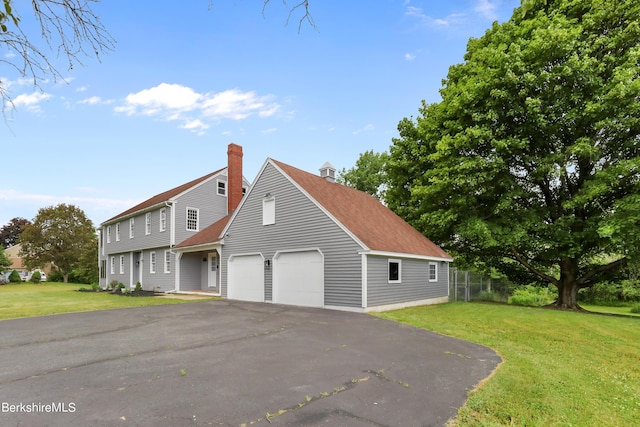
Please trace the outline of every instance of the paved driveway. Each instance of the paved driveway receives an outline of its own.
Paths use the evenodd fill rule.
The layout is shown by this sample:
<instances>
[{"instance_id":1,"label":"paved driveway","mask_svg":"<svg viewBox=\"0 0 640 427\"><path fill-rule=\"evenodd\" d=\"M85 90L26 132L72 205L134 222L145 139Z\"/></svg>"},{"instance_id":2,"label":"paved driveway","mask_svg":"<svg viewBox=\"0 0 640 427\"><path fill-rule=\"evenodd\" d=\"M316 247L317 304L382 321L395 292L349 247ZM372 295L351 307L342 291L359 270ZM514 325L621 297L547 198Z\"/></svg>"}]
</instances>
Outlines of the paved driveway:
<instances>
[{"instance_id":1,"label":"paved driveway","mask_svg":"<svg viewBox=\"0 0 640 427\"><path fill-rule=\"evenodd\" d=\"M59 315L35 318L0 321L0 426L256 426L277 425L314 426L434 426L444 424L465 401L467 392L489 375L501 359L488 348L363 314L265 304L221 301L210 301L185 304Z\"/></svg>"}]
</instances>

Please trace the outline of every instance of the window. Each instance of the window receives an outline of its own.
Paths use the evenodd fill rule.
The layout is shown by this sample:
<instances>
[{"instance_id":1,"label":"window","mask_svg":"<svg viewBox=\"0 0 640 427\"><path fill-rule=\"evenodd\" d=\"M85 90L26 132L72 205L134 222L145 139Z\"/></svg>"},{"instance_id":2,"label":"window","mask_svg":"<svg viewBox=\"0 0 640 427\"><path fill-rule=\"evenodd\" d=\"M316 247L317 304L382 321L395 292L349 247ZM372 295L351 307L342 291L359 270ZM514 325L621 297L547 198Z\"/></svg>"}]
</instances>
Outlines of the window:
<instances>
[{"instance_id":1,"label":"window","mask_svg":"<svg viewBox=\"0 0 640 427\"><path fill-rule=\"evenodd\" d=\"M388 262L388 283L401 283L401 260L396 260L390 259Z\"/></svg>"},{"instance_id":2,"label":"window","mask_svg":"<svg viewBox=\"0 0 640 427\"><path fill-rule=\"evenodd\" d=\"M130 218L129 231L129 237L130 239L134 238L135 223L135 219L134 218Z\"/></svg>"},{"instance_id":3,"label":"window","mask_svg":"<svg viewBox=\"0 0 640 427\"><path fill-rule=\"evenodd\" d=\"M151 233L151 214L150 212L145 214L145 235L150 235Z\"/></svg>"},{"instance_id":4,"label":"window","mask_svg":"<svg viewBox=\"0 0 640 427\"><path fill-rule=\"evenodd\" d=\"M199 227L199 223L198 216L199 218L199 213L198 209L194 208L187 208L187 220L186 227L188 231L198 231Z\"/></svg>"},{"instance_id":5,"label":"window","mask_svg":"<svg viewBox=\"0 0 640 427\"><path fill-rule=\"evenodd\" d=\"M171 269L171 254L169 250L166 250L164 253L164 272L166 273L170 273Z\"/></svg>"},{"instance_id":6,"label":"window","mask_svg":"<svg viewBox=\"0 0 640 427\"><path fill-rule=\"evenodd\" d=\"M268 225L275 224L275 197L268 193L263 200L263 225Z\"/></svg>"},{"instance_id":7,"label":"window","mask_svg":"<svg viewBox=\"0 0 640 427\"><path fill-rule=\"evenodd\" d=\"M160 211L160 222L159 231L162 232L166 230L166 208L161 208Z\"/></svg>"},{"instance_id":8,"label":"window","mask_svg":"<svg viewBox=\"0 0 640 427\"><path fill-rule=\"evenodd\" d=\"M156 273L156 253L157 252L153 251L151 252L150 253L150 273L152 274Z\"/></svg>"},{"instance_id":9,"label":"window","mask_svg":"<svg viewBox=\"0 0 640 427\"><path fill-rule=\"evenodd\" d=\"M429 282L433 282L437 281L437 273L438 267L437 263L431 262L429 264L429 273L428 278Z\"/></svg>"},{"instance_id":10,"label":"window","mask_svg":"<svg viewBox=\"0 0 640 427\"><path fill-rule=\"evenodd\" d=\"M110 273L111 275L115 274L115 257L112 256L110 259Z\"/></svg>"},{"instance_id":11,"label":"window","mask_svg":"<svg viewBox=\"0 0 640 427\"><path fill-rule=\"evenodd\" d=\"M117 242L120 241L120 223L117 223L116 226L116 240Z\"/></svg>"},{"instance_id":12,"label":"window","mask_svg":"<svg viewBox=\"0 0 640 427\"><path fill-rule=\"evenodd\" d=\"M105 260L101 260L100 265L100 278L106 278L106 271L107 261Z\"/></svg>"},{"instance_id":13,"label":"window","mask_svg":"<svg viewBox=\"0 0 640 427\"><path fill-rule=\"evenodd\" d=\"M120 255L120 266L119 270L120 274L124 274L125 259L124 255Z\"/></svg>"},{"instance_id":14,"label":"window","mask_svg":"<svg viewBox=\"0 0 640 427\"><path fill-rule=\"evenodd\" d=\"M106 241L108 244L111 243L111 227L110 225L106 227Z\"/></svg>"},{"instance_id":15,"label":"window","mask_svg":"<svg viewBox=\"0 0 640 427\"><path fill-rule=\"evenodd\" d=\"M217 194L220 195L225 196L226 194L226 182L218 180L217 183Z\"/></svg>"}]
</instances>

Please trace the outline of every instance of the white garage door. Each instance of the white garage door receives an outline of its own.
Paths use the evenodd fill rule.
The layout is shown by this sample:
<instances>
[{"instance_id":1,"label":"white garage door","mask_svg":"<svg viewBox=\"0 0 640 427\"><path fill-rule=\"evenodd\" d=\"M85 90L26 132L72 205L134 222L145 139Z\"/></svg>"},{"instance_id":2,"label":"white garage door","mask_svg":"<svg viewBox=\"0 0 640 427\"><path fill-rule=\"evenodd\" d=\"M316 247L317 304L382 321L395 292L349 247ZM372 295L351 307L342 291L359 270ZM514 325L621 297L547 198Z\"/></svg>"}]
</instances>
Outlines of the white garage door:
<instances>
[{"instance_id":1,"label":"white garage door","mask_svg":"<svg viewBox=\"0 0 640 427\"><path fill-rule=\"evenodd\" d=\"M273 303L276 303L315 307L324 307L324 270L322 254L316 250L311 251L289 252L281 253L274 257Z\"/></svg>"},{"instance_id":2,"label":"white garage door","mask_svg":"<svg viewBox=\"0 0 640 427\"><path fill-rule=\"evenodd\" d=\"M227 297L230 299L264 302L264 284L263 259L261 255L242 255L240 256L231 256L228 262L228 286Z\"/></svg>"}]
</instances>

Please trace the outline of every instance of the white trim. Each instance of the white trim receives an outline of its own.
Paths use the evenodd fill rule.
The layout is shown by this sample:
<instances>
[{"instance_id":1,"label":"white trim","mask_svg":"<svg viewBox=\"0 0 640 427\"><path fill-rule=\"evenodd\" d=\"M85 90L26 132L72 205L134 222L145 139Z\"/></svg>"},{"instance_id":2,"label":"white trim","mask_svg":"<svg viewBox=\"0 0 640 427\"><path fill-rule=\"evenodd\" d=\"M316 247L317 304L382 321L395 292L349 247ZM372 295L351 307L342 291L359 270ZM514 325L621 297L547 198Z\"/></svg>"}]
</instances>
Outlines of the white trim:
<instances>
[{"instance_id":1,"label":"white trim","mask_svg":"<svg viewBox=\"0 0 640 427\"><path fill-rule=\"evenodd\" d=\"M450 300L448 296L444 296L442 297L405 302L378 306L370 307L364 310L366 312L378 312L394 310L417 306L426 305L430 305L446 303Z\"/></svg>"},{"instance_id":2,"label":"white trim","mask_svg":"<svg viewBox=\"0 0 640 427\"><path fill-rule=\"evenodd\" d=\"M227 197L228 191L228 181L229 179L227 175L227 181L219 179L216 180L216 195L224 197ZM224 194L220 194L220 183L224 183Z\"/></svg>"},{"instance_id":3,"label":"white trim","mask_svg":"<svg viewBox=\"0 0 640 427\"><path fill-rule=\"evenodd\" d=\"M159 209L159 232L165 232L167 227L167 212L166 214L167 206L165 205ZM163 215L164 217L164 228L163 225Z\"/></svg>"},{"instance_id":4,"label":"white trim","mask_svg":"<svg viewBox=\"0 0 640 427\"><path fill-rule=\"evenodd\" d=\"M436 262L429 262L428 267L428 282L437 282L438 280L438 263ZM435 277L433 280L431 277L431 266L434 266L435 268Z\"/></svg>"},{"instance_id":5,"label":"white trim","mask_svg":"<svg viewBox=\"0 0 640 427\"><path fill-rule=\"evenodd\" d=\"M186 215L186 221L185 225L186 231L196 232L200 231L199 226L199 221L200 217L199 212L199 208L196 208L187 206L185 211ZM189 213L191 211L195 211L195 229L193 229L189 228L189 220L190 222Z\"/></svg>"},{"instance_id":6,"label":"white trim","mask_svg":"<svg viewBox=\"0 0 640 427\"><path fill-rule=\"evenodd\" d=\"M124 255L120 255L119 264L119 274L122 275L124 274L125 267L125 263L124 262L125 257Z\"/></svg>"},{"instance_id":7,"label":"white trim","mask_svg":"<svg viewBox=\"0 0 640 427\"><path fill-rule=\"evenodd\" d=\"M149 235L151 234L152 222L152 212L147 212L145 215L145 235Z\"/></svg>"},{"instance_id":8,"label":"white trim","mask_svg":"<svg viewBox=\"0 0 640 427\"><path fill-rule=\"evenodd\" d=\"M375 256L389 257L404 258L435 261L453 262L453 258L448 258L432 256L428 256L415 254L401 253L382 251L359 251L360 254L365 254Z\"/></svg>"},{"instance_id":9,"label":"white trim","mask_svg":"<svg viewBox=\"0 0 640 427\"><path fill-rule=\"evenodd\" d=\"M276 199L274 195L271 195L263 197L262 202L262 225L264 226L268 225L272 225L276 223Z\"/></svg>"},{"instance_id":10,"label":"white trim","mask_svg":"<svg viewBox=\"0 0 640 427\"><path fill-rule=\"evenodd\" d=\"M171 250L164 250L163 259L163 272L166 274L170 274L171 272ZM167 254L169 254L169 262L167 263ZM169 267L167 270L167 264L168 266Z\"/></svg>"},{"instance_id":11,"label":"white trim","mask_svg":"<svg viewBox=\"0 0 640 427\"><path fill-rule=\"evenodd\" d=\"M362 274L361 272L362 280L362 289L361 291L362 295L362 299L361 304L362 308L366 309L367 305L368 297L368 262L366 254L361 254L361 264Z\"/></svg>"},{"instance_id":12,"label":"white trim","mask_svg":"<svg viewBox=\"0 0 640 427\"><path fill-rule=\"evenodd\" d=\"M180 269L181 259L183 254L181 253L177 253L169 251L169 252L174 254L175 255L174 264L175 264L174 269L174 291L179 293L180 289Z\"/></svg>"},{"instance_id":13,"label":"white trim","mask_svg":"<svg viewBox=\"0 0 640 427\"><path fill-rule=\"evenodd\" d=\"M389 284L393 284L402 283L402 260L400 259L391 259L391 258L387 260L388 269L387 267L387 281ZM391 280L390 276L391 268L390 270L391 263L398 264L398 279Z\"/></svg>"},{"instance_id":14,"label":"white trim","mask_svg":"<svg viewBox=\"0 0 640 427\"><path fill-rule=\"evenodd\" d=\"M177 247L173 249L177 253L185 253L198 252L207 250L216 249L220 248L224 243L224 239L219 240L221 241L206 243L202 244L193 246Z\"/></svg>"},{"instance_id":15,"label":"white trim","mask_svg":"<svg viewBox=\"0 0 640 427\"><path fill-rule=\"evenodd\" d=\"M157 268L157 254L155 250L151 251L149 251L149 259L150 257L149 264L149 274L156 274Z\"/></svg>"},{"instance_id":16,"label":"white trim","mask_svg":"<svg viewBox=\"0 0 640 427\"><path fill-rule=\"evenodd\" d=\"M129 238L132 239L134 238L135 234L135 217L131 217L130 219L129 217Z\"/></svg>"}]
</instances>

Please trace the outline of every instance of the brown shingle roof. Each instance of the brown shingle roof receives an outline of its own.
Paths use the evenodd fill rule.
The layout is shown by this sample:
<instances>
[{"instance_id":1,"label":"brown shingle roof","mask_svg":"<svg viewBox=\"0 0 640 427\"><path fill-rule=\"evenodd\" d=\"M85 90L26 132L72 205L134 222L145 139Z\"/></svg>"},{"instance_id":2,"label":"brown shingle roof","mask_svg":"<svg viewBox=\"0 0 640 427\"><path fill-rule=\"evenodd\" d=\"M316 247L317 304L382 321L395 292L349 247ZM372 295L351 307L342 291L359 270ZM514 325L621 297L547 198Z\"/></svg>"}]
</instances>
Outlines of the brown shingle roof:
<instances>
[{"instance_id":1,"label":"brown shingle roof","mask_svg":"<svg viewBox=\"0 0 640 427\"><path fill-rule=\"evenodd\" d=\"M199 232L175 246L178 248L196 246L218 242L221 238L220 237L231 216L232 215L227 215Z\"/></svg>"},{"instance_id":2,"label":"brown shingle roof","mask_svg":"<svg viewBox=\"0 0 640 427\"><path fill-rule=\"evenodd\" d=\"M153 206L163 202L165 202L204 181L222 172L226 168L223 168L216 171L169 190L154 196L115 216L107 220L102 224L108 223L118 219Z\"/></svg>"},{"instance_id":3,"label":"brown shingle roof","mask_svg":"<svg viewBox=\"0 0 640 427\"><path fill-rule=\"evenodd\" d=\"M368 194L337 183L332 183L321 177L301 170L286 164L273 160L271 161L283 171L332 215L337 220L371 250L378 251L420 255L422 256L452 259L450 255L419 232L380 202Z\"/></svg>"}]
</instances>

